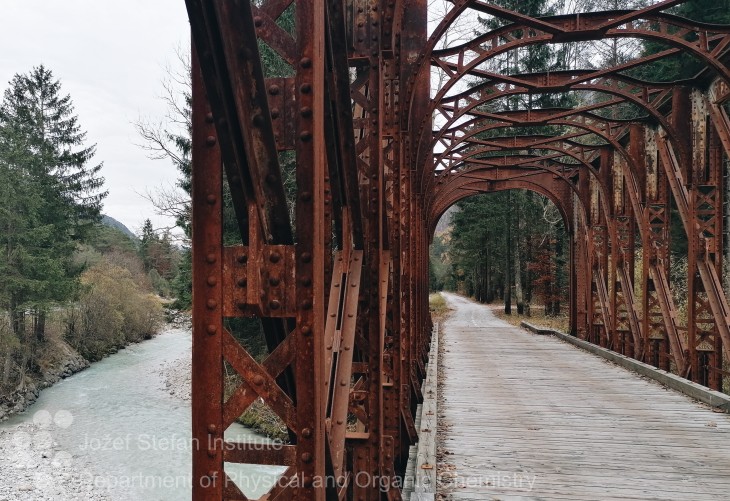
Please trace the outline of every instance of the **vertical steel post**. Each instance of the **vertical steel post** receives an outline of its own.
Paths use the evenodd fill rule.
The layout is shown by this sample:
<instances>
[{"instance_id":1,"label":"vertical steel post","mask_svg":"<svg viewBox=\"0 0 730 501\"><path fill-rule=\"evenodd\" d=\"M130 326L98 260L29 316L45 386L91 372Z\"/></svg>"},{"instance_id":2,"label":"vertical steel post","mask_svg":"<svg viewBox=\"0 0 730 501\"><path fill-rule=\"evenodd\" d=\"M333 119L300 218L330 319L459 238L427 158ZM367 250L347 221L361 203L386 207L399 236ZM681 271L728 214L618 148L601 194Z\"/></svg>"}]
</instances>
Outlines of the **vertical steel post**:
<instances>
[{"instance_id":1,"label":"vertical steel post","mask_svg":"<svg viewBox=\"0 0 730 501\"><path fill-rule=\"evenodd\" d=\"M222 168L217 136L205 91L196 52L193 47L192 54L193 101L192 118L193 125L192 148L192 212L193 232L192 239L193 313L192 378L193 498L197 501L217 501L222 499L224 482L223 455L220 447L222 438L223 368L221 336L223 331L222 314L222 217L221 206L222 184Z\"/></svg>"}]
</instances>

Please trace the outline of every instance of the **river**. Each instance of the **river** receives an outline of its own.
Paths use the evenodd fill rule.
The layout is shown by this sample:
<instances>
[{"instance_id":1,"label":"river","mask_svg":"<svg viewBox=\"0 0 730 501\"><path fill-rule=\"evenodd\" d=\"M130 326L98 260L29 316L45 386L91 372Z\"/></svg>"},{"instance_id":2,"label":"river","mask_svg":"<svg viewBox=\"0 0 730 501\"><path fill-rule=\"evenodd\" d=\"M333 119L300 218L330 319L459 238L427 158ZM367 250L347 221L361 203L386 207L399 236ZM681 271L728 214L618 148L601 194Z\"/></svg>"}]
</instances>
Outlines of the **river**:
<instances>
[{"instance_id":1,"label":"river","mask_svg":"<svg viewBox=\"0 0 730 501\"><path fill-rule=\"evenodd\" d=\"M171 395L165 387L159 374L161 366L190 356L191 334L189 330L169 329L152 339L126 348L43 391L37 401L23 413L15 416L0 425L0 429L14 434L12 440L19 456L32 449L48 450L58 459L72 466L84 479L115 500L141 500L178 501L191 498L191 420L190 403ZM246 495L255 499L267 491L265 487L283 471L281 467L226 464L226 471L239 485ZM234 425L226 431L226 439L263 442L265 438L239 425ZM30 483L26 490L38 489ZM19 495L16 499L26 499L25 495Z\"/></svg>"}]
</instances>

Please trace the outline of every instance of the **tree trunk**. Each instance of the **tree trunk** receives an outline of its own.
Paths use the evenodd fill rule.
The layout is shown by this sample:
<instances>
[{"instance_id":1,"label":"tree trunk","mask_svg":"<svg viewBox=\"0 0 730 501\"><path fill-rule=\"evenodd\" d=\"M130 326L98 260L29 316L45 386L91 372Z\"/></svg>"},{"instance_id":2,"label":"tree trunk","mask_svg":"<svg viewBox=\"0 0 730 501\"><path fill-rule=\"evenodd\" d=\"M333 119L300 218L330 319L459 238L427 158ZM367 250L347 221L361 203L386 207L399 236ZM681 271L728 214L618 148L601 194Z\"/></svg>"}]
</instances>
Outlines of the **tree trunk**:
<instances>
[{"instance_id":1,"label":"tree trunk","mask_svg":"<svg viewBox=\"0 0 730 501\"><path fill-rule=\"evenodd\" d=\"M489 233L485 234L484 253L484 303L491 303L492 301L491 284L489 266Z\"/></svg>"},{"instance_id":2,"label":"tree trunk","mask_svg":"<svg viewBox=\"0 0 730 501\"><path fill-rule=\"evenodd\" d=\"M22 342L25 337L25 312L19 306L17 299L13 297L10 301L9 313L10 315L13 332L18 339Z\"/></svg>"},{"instance_id":3,"label":"tree trunk","mask_svg":"<svg viewBox=\"0 0 730 501\"><path fill-rule=\"evenodd\" d=\"M39 343L41 343L45 341L46 312L43 310L36 310L34 313L34 319L33 323L35 340Z\"/></svg>"},{"instance_id":4,"label":"tree trunk","mask_svg":"<svg viewBox=\"0 0 730 501\"><path fill-rule=\"evenodd\" d=\"M514 247L513 251L514 255L514 270L515 298L517 305L517 311L520 315L524 314L524 306L522 284L522 278L520 256L520 238L521 234L520 227L522 223L519 213L519 208L515 207L511 212L515 212L517 217L517 224L515 225L516 233L514 240Z\"/></svg>"},{"instance_id":5,"label":"tree trunk","mask_svg":"<svg viewBox=\"0 0 730 501\"><path fill-rule=\"evenodd\" d=\"M511 314L511 275L510 271L511 265L511 249L512 245L511 232L511 211L510 209L507 220L508 220L506 236L506 250L505 254L506 258L504 288L504 308L505 314ZM511 200L510 191L508 191L508 207L511 207Z\"/></svg>"},{"instance_id":6,"label":"tree trunk","mask_svg":"<svg viewBox=\"0 0 730 501\"><path fill-rule=\"evenodd\" d=\"M552 314L556 316L560 314L561 306L562 276L560 264L562 251L562 239L559 234L556 239L555 254L555 284L554 295L553 310Z\"/></svg>"},{"instance_id":7,"label":"tree trunk","mask_svg":"<svg viewBox=\"0 0 730 501\"><path fill-rule=\"evenodd\" d=\"M2 385L3 387L8 384L10 377L12 365L12 350L8 348L5 358L3 372Z\"/></svg>"}]
</instances>

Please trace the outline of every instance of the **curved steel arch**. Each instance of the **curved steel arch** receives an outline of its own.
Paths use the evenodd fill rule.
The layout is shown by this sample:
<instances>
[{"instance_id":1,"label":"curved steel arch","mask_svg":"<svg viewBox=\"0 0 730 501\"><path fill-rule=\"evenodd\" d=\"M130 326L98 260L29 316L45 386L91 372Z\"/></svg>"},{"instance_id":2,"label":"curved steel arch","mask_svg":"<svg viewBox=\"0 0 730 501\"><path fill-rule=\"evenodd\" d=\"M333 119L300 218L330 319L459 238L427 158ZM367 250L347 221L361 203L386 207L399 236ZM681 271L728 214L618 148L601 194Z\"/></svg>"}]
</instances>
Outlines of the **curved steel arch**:
<instances>
[{"instance_id":1,"label":"curved steel arch","mask_svg":"<svg viewBox=\"0 0 730 501\"><path fill-rule=\"evenodd\" d=\"M539 193L549 198L560 212L564 222L566 229L572 232L572 224L566 202L562 197L563 193L556 193L549 189L545 179L532 181L525 179L498 179L496 180L475 180L460 187L451 193L449 197L440 202L429 214L430 221L429 230L429 234L433 234L434 229L441 215L451 206L460 200L476 194L492 191L503 191L511 189L525 189ZM548 176L547 172L537 172L532 176L537 177ZM495 183L502 183L504 187L494 190ZM457 190L469 189L471 192L460 192ZM550 179L554 179L550 173Z\"/></svg>"},{"instance_id":2,"label":"curved steel arch","mask_svg":"<svg viewBox=\"0 0 730 501\"><path fill-rule=\"evenodd\" d=\"M455 145L480 133L501 128L518 127L529 127L545 125L566 125L557 121L570 117L580 117L598 122L613 123L617 127L628 128L629 124L642 121L638 119L625 120L615 119L609 119L590 113L591 110L600 109L615 104L620 104L621 100L594 104L577 109L553 108L549 109L523 110L492 113L471 109L469 114L475 117L459 125L458 129L452 130L452 134L461 131L467 132L464 136L455 136ZM422 140L423 147L419 151L423 153L416 158L423 158L429 148L433 148L434 144L428 145ZM488 120L496 121L481 128L477 128L473 126ZM583 129L600 136L594 129ZM424 164L423 171L427 170ZM608 130L613 126L609 125ZM570 126L575 126L571 122Z\"/></svg>"},{"instance_id":3,"label":"curved steel arch","mask_svg":"<svg viewBox=\"0 0 730 501\"><path fill-rule=\"evenodd\" d=\"M635 167L639 162L632 158L630 153L625 150L616 138L602 130L589 124L560 119L555 121L550 121L550 125L565 125L580 128L594 133L608 142L620 155L626 159L626 164L628 168L627 177L634 186L638 186L636 176ZM488 126L473 133L475 134L488 129L510 127L515 125L515 121L494 126ZM433 180L433 176L425 177L426 182L425 187L426 191ZM536 110L532 113L538 114L546 114L552 110ZM530 121L523 121L516 124L522 126L535 124ZM598 117L586 117L607 123L611 121ZM632 205L637 208L640 204L639 200L632 199ZM574 118L576 116L568 116ZM632 194L635 192L630 190Z\"/></svg>"},{"instance_id":4,"label":"curved steel arch","mask_svg":"<svg viewBox=\"0 0 730 501\"><path fill-rule=\"evenodd\" d=\"M644 99L644 95L639 95L609 87L596 83L587 84L579 83L565 88L571 91L584 92L596 91L617 96L624 97L625 101L618 101L614 103L629 102L648 112L650 116L661 124L673 137L676 133L673 126L669 123L664 115L659 112L658 107ZM472 115L473 110L491 101L504 97L518 95L529 94L528 90L520 88L491 93L474 100L465 107L453 107L447 108L443 106L433 110L443 113L445 109L455 112L447 122L438 129L438 133L432 138L433 145L437 142L447 133L460 130L459 128L449 128L451 124L463 125L458 121L468 115ZM657 100L665 100L670 90L665 88L647 92L647 96L653 93L658 95ZM469 124L472 122L464 122ZM619 79L615 80L624 81Z\"/></svg>"},{"instance_id":5,"label":"curved steel arch","mask_svg":"<svg viewBox=\"0 0 730 501\"><path fill-rule=\"evenodd\" d=\"M513 144L501 144L500 139L509 139L502 137L496 138L459 141L457 147L451 151L447 150L441 153L436 161L447 158L446 154L452 155L461 154L465 150L464 154L450 159L458 163L477 155L502 151L528 150L547 150L559 152L587 165L593 159L600 149L606 147L599 145L585 145L570 141L570 137L576 137L577 133L566 136L521 136L525 139L537 138L533 143L513 141ZM448 165L441 164L446 172L455 168L453 164ZM439 170L435 174L439 176ZM586 134L580 132L581 136Z\"/></svg>"},{"instance_id":6,"label":"curved steel arch","mask_svg":"<svg viewBox=\"0 0 730 501\"><path fill-rule=\"evenodd\" d=\"M479 50L476 58L465 65L461 62L450 80L442 87L434 98L428 112L423 118L417 132L418 136L413 146L417 148L416 158L418 163L423 159L423 149L428 147L424 136L426 125L431 119L431 115L444 96L453 85L473 68L502 51L545 41L533 36L500 46L499 51ZM692 53L717 70L730 83L730 70L716 58L709 48L704 51L675 34L664 33L660 28L660 35L650 30L640 30L622 29L612 34L617 37L635 36L641 38L657 38L678 46L680 50ZM702 28L722 33L723 43L719 46L724 48L730 41L730 28L723 26L707 25L699 23L691 23L675 16L665 15L654 15L646 18L696 32ZM465 50L477 47L486 40L499 41L499 35L517 30L521 33L529 32L526 25L510 24L485 34L467 43L457 47L434 52L434 54L463 54ZM633 18L642 18L641 13L624 11L623 12L593 13L588 16L592 22L603 20L608 21L613 20L617 15L634 16ZM551 18L541 18L539 22L559 21L564 24L578 26L578 15L574 16L559 16ZM633 66L650 61L660 56L656 55L630 63ZM622 70L622 64L614 69L610 69L600 72L604 74ZM564 28L550 34L550 41L555 33L567 33ZM591 30L583 29L582 33L598 33L595 29ZM697 38L708 42L707 36L702 37L702 31ZM677 51L665 51L661 57ZM667 123L663 123L665 129L672 132ZM501 76L502 80L515 77ZM639 101L634 103L645 108ZM491 74L492 78L499 75ZM599 27L607 24L603 22ZM430 50L428 45L426 51Z\"/></svg>"},{"instance_id":7,"label":"curved steel arch","mask_svg":"<svg viewBox=\"0 0 730 501\"><path fill-rule=\"evenodd\" d=\"M586 40L610 37L623 38L643 38L663 41L695 56L714 68L725 80L730 82L730 70L707 50L703 51L700 47L673 33L662 31L662 27L672 26L699 33L697 40L709 40L701 34L713 30L726 36L730 33L730 29L726 26L689 22L681 17L664 14L643 14L647 11L615 11L536 18L523 17L522 21L543 22L558 21L569 28L554 26L555 30L552 34L546 31L541 35L536 34L539 29L527 24L512 23L484 34L462 45L442 50L434 50L436 44L450 24L469 6L470 2L464 2L449 12L459 11L456 16L447 16L449 22L444 26L439 26L430 39L418 64L417 74L425 70L426 59L430 61L432 56L460 54L462 61L464 52L471 51L478 53L478 57L458 69L457 78L449 80L434 98L438 102L454 84L471 70L490 58L512 49L543 43L563 43L573 38L577 40ZM644 19L659 26L659 31L609 28L602 29L623 15L623 23L638 19ZM516 31L527 34L527 38L517 38L492 50L480 50L479 45L489 40L497 41L506 34ZM597 24L594 28L578 29L581 24L587 25L592 22ZM659 10L669 7L657 5L651 10Z\"/></svg>"},{"instance_id":8,"label":"curved steel arch","mask_svg":"<svg viewBox=\"0 0 730 501\"><path fill-rule=\"evenodd\" d=\"M557 162L555 157L530 155L522 155L495 157L490 157L496 160L501 160L501 164L497 162L491 163L487 161L481 164L477 162L465 162L475 166L471 168L465 168L454 172L448 171L437 175L433 191L426 195L426 211L431 206L441 193L449 184L462 177L489 171L498 171L507 169L532 168L549 172L564 178L578 196L582 196L578 189L569 182L569 177L574 177L576 171L580 173L582 167L587 169L588 174L595 178L605 197L605 186L597 171L587 162L576 155L571 154L568 150L562 150L556 147L545 147L544 149L557 151L577 160L579 164L569 164ZM477 151L473 154L479 154L484 153Z\"/></svg>"}]
</instances>

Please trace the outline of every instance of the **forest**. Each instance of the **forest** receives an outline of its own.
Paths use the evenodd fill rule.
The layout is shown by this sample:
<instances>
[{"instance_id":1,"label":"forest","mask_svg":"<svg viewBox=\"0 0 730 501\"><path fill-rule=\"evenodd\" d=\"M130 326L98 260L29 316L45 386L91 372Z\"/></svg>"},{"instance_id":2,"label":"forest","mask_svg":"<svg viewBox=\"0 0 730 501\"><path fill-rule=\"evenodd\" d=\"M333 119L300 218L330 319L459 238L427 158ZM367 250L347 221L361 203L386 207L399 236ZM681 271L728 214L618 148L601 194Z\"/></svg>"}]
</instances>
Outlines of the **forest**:
<instances>
[{"instance_id":1,"label":"forest","mask_svg":"<svg viewBox=\"0 0 730 501\"><path fill-rule=\"evenodd\" d=\"M102 214L103 202L107 193L101 173L103 164L95 159L95 145L89 144L72 102L50 69L40 65L27 72L15 75L4 92L0 109L0 281L0 417L10 412L21 410L36 397L40 389L129 344L155 335L165 319L163 308L172 295L171 286L178 274L180 251L173 243L168 233L155 231L148 219L138 237L120 223Z\"/></svg>"},{"instance_id":2,"label":"forest","mask_svg":"<svg viewBox=\"0 0 730 501\"><path fill-rule=\"evenodd\" d=\"M518 314L530 315L539 304L541 314L548 316L564 316L567 297L569 246L565 223L555 206L540 194L518 190L472 196L459 202L447 212L434 236L430 254L431 290L455 290L486 303L503 301L505 314L510 314L515 306ZM658 42L625 38L593 42L575 42L514 49L492 59L490 71L507 75L617 66L639 57L657 53L669 48ZM530 0L526 1L500 0L492 3L531 16L560 14L582 11L641 8L651 3L644 0ZM570 108L602 101L606 96L596 92L586 93L571 92L560 94L540 94L522 95L494 100L482 111L495 112L520 109ZM667 82L694 77L702 65L692 57L683 54L663 58L648 65L626 69L626 74L646 81ZM686 312L687 298L686 294L687 240L675 207L672 217L672 292L681 312ZM671 9L672 14L707 23L730 23L730 1L692 0ZM475 22L466 21L456 25L443 40L444 48L500 26L503 22L496 18L480 16ZM562 127L537 126L528 128L500 129L499 136L541 135L552 136L569 132ZM615 119L639 118L644 114L636 106L625 104L600 109ZM444 81L444 74L435 69L431 80L438 86ZM537 155L546 154L541 149L513 153ZM636 273L641 274L641 255L638 251ZM482 133L478 138L486 140L494 138L495 134ZM725 271L725 286L730 291L730 273ZM726 207L726 229L730 220L730 207ZM730 190L730 177L725 174L726 190ZM480 82L473 78L467 85L476 87Z\"/></svg>"}]
</instances>

